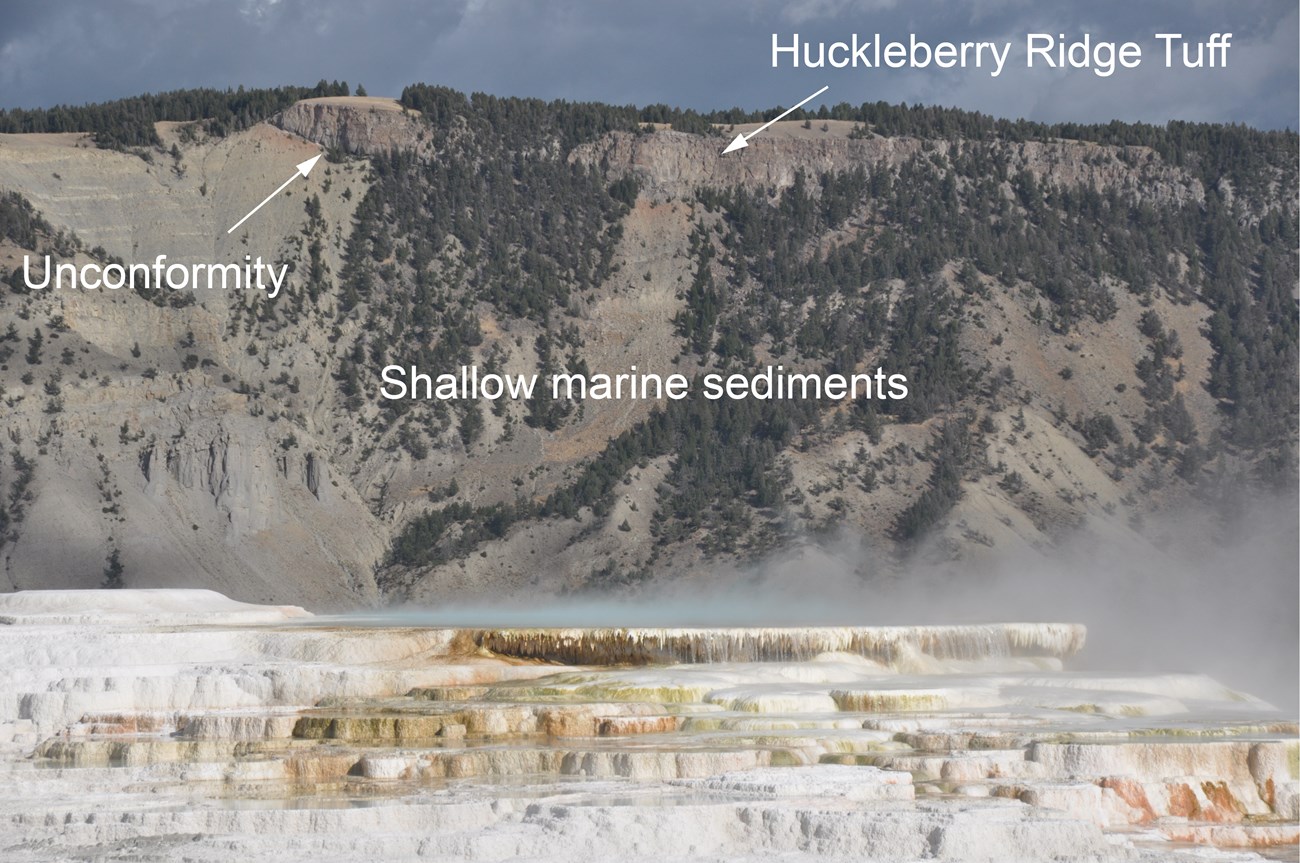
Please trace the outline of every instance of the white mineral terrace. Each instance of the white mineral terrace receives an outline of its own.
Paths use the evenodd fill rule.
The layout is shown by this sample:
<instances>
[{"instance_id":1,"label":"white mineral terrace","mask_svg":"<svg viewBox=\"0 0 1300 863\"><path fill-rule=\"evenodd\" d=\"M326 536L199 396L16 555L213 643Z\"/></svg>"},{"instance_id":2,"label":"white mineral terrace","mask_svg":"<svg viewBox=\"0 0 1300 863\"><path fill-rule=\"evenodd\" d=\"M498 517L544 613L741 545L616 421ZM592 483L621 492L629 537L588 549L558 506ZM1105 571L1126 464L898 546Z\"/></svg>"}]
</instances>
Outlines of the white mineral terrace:
<instances>
[{"instance_id":1,"label":"white mineral terrace","mask_svg":"<svg viewBox=\"0 0 1300 863\"><path fill-rule=\"evenodd\" d=\"M1079 624L1011 623L978 625L772 628L599 628L475 630L472 637L479 646L506 655L577 664L648 663L706 663L740 661L808 660L827 652L853 653L890 663L902 655L919 652L937 659L979 660L1022 655L1067 658L1082 649L1087 631Z\"/></svg>"},{"instance_id":2,"label":"white mineral terrace","mask_svg":"<svg viewBox=\"0 0 1300 863\"><path fill-rule=\"evenodd\" d=\"M1300 832L1300 791L1296 719L1202 675L1069 672L1063 666L1084 644L1082 625L1024 623L975 626L763 629L451 629L315 618L299 608L246 605L205 590L0 593L0 860L404 860L1159 861L1295 859Z\"/></svg>"}]
</instances>

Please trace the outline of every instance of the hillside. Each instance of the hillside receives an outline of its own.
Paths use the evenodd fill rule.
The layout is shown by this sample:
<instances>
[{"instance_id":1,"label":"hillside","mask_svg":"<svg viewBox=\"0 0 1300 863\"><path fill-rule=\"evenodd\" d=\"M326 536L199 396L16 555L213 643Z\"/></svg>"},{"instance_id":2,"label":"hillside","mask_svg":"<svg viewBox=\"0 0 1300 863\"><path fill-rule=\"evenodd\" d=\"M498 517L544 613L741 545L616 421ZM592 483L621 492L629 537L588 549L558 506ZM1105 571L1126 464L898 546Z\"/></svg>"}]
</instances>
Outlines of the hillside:
<instances>
[{"instance_id":1,"label":"hillside","mask_svg":"<svg viewBox=\"0 0 1300 863\"><path fill-rule=\"evenodd\" d=\"M49 118L0 116L0 148L0 282L0 392L8 409L0 461L2 588L205 586L242 600L340 607L400 600L605 590L631 591L751 564L776 551L849 534L873 549L871 576L902 570L911 561L1043 556L1079 532L1142 552L1216 542L1246 499L1296 485L1297 136L1218 126L1040 127L950 112L864 104L779 123L741 152L721 156L726 136L764 118L465 96L419 84L397 101L343 96L255 98L227 116L218 96L150 107L145 128L115 124L111 107L51 128ZM378 398L379 369L390 363L444 372L469 363L504 372L753 372L773 363L799 371L904 372L913 390L905 401L672 402L393 402ZM289 289L274 301L215 293L183 297L26 291L19 271L24 252L88 260L237 260L247 253L293 264ZM328 161L230 237L224 230L321 147ZM1172 522L1159 515L1191 507L1216 514Z\"/></svg>"}]
</instances>

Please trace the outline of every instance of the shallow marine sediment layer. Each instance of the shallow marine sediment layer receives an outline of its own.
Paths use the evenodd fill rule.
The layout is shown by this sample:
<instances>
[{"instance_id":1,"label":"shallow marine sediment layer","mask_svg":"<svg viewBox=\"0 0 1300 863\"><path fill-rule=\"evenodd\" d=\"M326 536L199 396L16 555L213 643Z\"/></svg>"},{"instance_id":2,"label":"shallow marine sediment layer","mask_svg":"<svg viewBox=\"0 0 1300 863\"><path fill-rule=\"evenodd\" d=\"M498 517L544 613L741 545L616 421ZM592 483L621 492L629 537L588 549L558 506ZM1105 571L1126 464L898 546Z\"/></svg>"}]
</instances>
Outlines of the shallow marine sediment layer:
<instances>
[{"instance_id":1,"label":"shallow marine sediment layer","mask_svg":"<svg viewBox=\"0 0 1300 863\"><path fill-rule=\"evenodd\" d=\"M761 860L1112 860L1289 859L1300 839L1300 756L1295 719L1201 674L1076 673L1063 667L1083 645L1084 627L1069 624L767 629L444 629L315 618L300 609L245 606L206 591L0 594L0 858L19 861L104 857L124 848L147 859Z\"/></svg>"}]
</instances>

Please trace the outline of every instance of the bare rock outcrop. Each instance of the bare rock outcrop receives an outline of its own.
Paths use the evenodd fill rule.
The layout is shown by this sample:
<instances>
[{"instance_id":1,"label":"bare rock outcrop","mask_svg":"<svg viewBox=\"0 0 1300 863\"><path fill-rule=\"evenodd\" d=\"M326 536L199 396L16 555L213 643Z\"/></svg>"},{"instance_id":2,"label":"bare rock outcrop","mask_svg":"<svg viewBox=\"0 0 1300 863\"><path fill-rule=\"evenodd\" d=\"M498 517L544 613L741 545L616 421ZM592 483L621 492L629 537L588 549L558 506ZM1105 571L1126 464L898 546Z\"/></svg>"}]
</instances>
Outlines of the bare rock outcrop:
<instances>
[{"instance_id":1,"label":"bare rock outcrop","mask_svg":"<svg viewBox=\"0 0 1300 863\"><path fill-rule=\"evenodd\" d=\"M363 97L328 97L301 101L286 109L270 121L278 127L325 147L360 155L384 154L396 150L404 151L421 150L426 134L419 121L419 114L404 108L394 100Z\"/></svg>"},{"instance_id":2,"label":"bare rock outcrop","mask_svg":"<svg viewBox=\"0 0 1300 863\"><path fill-rule=\"evenodd\" d=\"M858 166L896 168L923 152L947 153L963 143L907 137L851 137L833 134L817 137L796 137L797 124L783 123L753 140L740 152L722 155L725 139L668 131L648 133L615 133L576 149L570 158L583 164L608 164L612 174L636 176L645 192L658 199L693 195L701 186L725 188L734 186L778 190L791 186L800 172L812 178L822 173L850 170ZM1114 190L1156 202L1201 202L1205 196L1200 182L1181 170L1167 165L1146 147L1119 148L1072 141L994 143L1005 155L1013 170L1028 169L1039 181L1062 186ZM747 126L737 126L738 131L753 130Z\"/></svg>"},{"instance_id":3,"label":"bare rock outcrop","mask_svg":"<svg viewBox=\"0 0 1300 863\"><path fill-rule=\"evenodd\" d=\"M743 153L722 156L723 139L661 130L650 134L614 133L598 141L578 147L570 158L585 164L598 164L606 160L613 172L634 174L641 182L644 191L657 198L690 195L702 186L782 189L791 186L800 172L811 175L848 169L858 164L901 164L921 150L921 140L902 138L875 138L857 141L842 137L808 140L779 137L757 137Z\"/></svg>"}]
</instances>

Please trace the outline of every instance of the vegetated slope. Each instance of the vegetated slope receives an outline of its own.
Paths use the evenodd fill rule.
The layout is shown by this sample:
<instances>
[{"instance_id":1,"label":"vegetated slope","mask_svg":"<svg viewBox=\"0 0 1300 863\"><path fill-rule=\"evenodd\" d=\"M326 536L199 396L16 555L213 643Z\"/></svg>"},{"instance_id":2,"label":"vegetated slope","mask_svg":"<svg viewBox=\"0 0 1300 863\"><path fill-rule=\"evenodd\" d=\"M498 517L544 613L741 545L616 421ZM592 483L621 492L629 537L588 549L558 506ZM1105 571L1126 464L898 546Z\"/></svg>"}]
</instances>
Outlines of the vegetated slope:
<instances>
[{"instance_id":1,"label":"vegetated slope","mask_svg":"<svg viewBox=\"0 0 1300 863\"><path fill-rule=\"evenodd\" d=\"M211 296L198 309L158 309L127 297L179 331L189 348L141 326L128 314L99 326L105 297L9 295L1 312L16 325L3 385L25 433L6 449L3 479L14 501L7 556L57 520L35 510L44 496L70 503L90 496L56 479L97 462L50 401L55 359L27 366L19 351L55 316L104 357L74 362L54 384L65 413L82 398L78 362L109 379L90 414L113 429L150 398L175 408L205 394L186 414L217 438L324 469L352 508L335 516L259 492L214 500L260 500L261 519L213 532L205 557L229 593L297 600L314 589L338 602L372 597L368 576L388 598L635 587L651 580L693 576L842 529L865 536L886 561L917 554L970 558L1050 545L1078 528L1133 545L1185 538L1148 527L1153 513L1193 501L1237 501L1268 483L1294 487L1296 410L1296 136L1209 125L1045 127L950 111L847 105L779 124L743 152L722 157L722 130L764 118L503 99L422 86L408 88L400 103L332 97L299 102L271 119L278 128L326 147L342 161L271 212L273 247L297 261L293 293L252 307ZM773 363L795 371L885 370L907 375L912 395L905 401L569 401L389 402L378 398L378 369L391 362L435 373L472 363L499 372L753 372ZM197 125L137 158L114 185L182 185L160 169L240 159L272 173L293 160L267 147L281 132L260 125L225 140ZM26 194L53 224L5 233L12 248L56 243L58 229L111 238L104 254L140 255L71 203L80 192L14 168L0 143L0 186ZM96 561L128 584L160 583L163 563L139 552L144 526L97 539ZM216 226L248 209L222 182L216 195L195 195L186 217L135 230L160 250L200 218ZM292 537L345 544L351 518L366 541L346 561L249 558L248 547ZM135 444L103 455L121 492L147 488ZM211 521L212 495L158 515L174 534ZM21 556L14 585L41 583L41 555ZM127 349L137 341L160 376L146 386ZM102 578L84 561L64 578L83 585ZM1196 521L1184 533L1207 542L1221 526Z\"/></svg>"}]
</instances>

